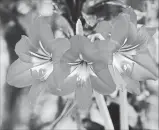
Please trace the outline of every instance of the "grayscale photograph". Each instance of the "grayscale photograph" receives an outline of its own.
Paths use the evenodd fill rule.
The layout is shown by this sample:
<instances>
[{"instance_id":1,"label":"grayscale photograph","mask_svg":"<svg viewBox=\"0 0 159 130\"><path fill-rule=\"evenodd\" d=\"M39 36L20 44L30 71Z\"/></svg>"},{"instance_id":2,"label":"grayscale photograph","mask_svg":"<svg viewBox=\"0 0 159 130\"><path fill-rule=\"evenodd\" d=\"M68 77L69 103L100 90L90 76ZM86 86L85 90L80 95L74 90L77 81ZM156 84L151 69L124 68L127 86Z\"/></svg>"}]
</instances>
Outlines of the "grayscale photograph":
<instances>
[{"instance_id":1,"label":"grayscale photograph","mask_svg":"<svg viewBox=\"0 0 159 130\"><path fill-rule=\"evenodd\" d=\"M159 130L159 115L158 111L159 107L159 50L159 9L158 0L0 0L0 130Z\"/></svg>"}]
</instances>

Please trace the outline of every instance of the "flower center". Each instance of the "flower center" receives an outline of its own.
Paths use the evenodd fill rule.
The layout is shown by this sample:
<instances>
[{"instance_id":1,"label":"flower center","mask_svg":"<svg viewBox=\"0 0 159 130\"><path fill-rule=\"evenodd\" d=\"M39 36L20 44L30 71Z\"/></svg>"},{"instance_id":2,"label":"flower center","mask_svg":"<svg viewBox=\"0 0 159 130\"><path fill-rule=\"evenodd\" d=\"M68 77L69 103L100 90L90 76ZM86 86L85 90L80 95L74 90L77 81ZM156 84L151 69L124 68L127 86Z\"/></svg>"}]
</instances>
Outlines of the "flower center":
<instances>
[{"instance_id":1,"label":"flower center","mask_svg":"<svg viewBox=\"0 0 159 130\"><path fill-rule=\"evenodd\" d=\"M113 67L114 67L121 73L119 74L124 74L124 73L128 75L130 75L132 71L133 67L133 63L134 64L132 60L131 60L127 57L126 57L123 55L119 53L115 53L114 55L113 53Z\"/></svg>"},{"instance_id":2,"label":"flower center","mask_svg":"<svg viewBox=\"0 0 159 130\"><path fill-rule=\"evenodd\" d=\"M39 42L40 48L36 53L29 51L31 52L29 52L31 56L31 60L33 64L33 68L32 66L31 71L32 76L36 79L40 79L42 81L46 80L53 70L53 67L52 54L46 51L43 46L40 40Z\"/></svg>"},{"instance_id":3,"label":"flower center","mask_svg":"<svg viewBox=\"0 0 159 130\"><path fill-rule=\"evenodd\" d=\"M90 75L96 76L94 72L93 73L92 63L87 61L83 59L82 55L80 53L79 59L75 60L77 61L73 63L69 63L71 66L71 75L70 73L69 77L76 76L77 76L77 81L79 84L83 84L83 82L85 82L88 78Z\"/></svg>"}]
</instances>

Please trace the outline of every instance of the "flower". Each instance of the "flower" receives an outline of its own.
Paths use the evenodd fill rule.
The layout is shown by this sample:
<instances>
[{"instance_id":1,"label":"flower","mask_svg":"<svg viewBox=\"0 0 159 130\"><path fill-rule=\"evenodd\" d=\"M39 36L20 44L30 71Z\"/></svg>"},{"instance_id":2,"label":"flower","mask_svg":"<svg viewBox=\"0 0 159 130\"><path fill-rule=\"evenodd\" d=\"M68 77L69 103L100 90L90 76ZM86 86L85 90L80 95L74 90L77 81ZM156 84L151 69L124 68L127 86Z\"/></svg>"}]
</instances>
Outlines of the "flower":
<instances>
[{"instance_id":1,"label":"flower","mask_svg":"<svg viewBox=\"0 0 159 130\"><path fill-rule=\"evenodd\" d=\"M96 31L100 33L106 38L111 37L111 39L115 42L111 42L116 46L116 51L112 53L113 57L113 60L112 65L109 65L110 70L115 82L118 87L124 87L128 88L128 91L134 93L139 94L140 90L140 85L139 81L150 80L157 80L158 76L158 72L155 70L159 70L158 69L150 54L148 50L148 43L153 42L152 35L155 33L143 26L141 28L137 29L134 18L134 12L133 15L133 19L130 15L123 13L116 18L111 22L103 21L97 25L96 30Z\"/></svg>"},{"instance_id":2,"label":"flower","mask_svg":"<svg viewBox=\"0 0 159 130\"><path fill-rule=\"evenodd\" d=\"M76 35L70 38L69 42L70 40L71 47L65 52L60 61L60 65L54 66L54 73L51 74L54 81L52 85L58 86L58 92L53 90L47 90L49 91L56 95L62 96L67 95L75 91L75 99L77 103L77 104L80 108L85 109L89 107L92 95L93 89L98 92L102 94L107 94L105 95L111 94L114 90L115 92L115 84L109 72L107 64L104 60L103 62L103 57L101 56L98 48L98 44L102 44L102 42L104 43L104 39L103 41L97 40L93 44L87 37L83 36L83 28L80 20L78 20L76 24Z\"/></svg>"},{"instance_id":3,"label":"flower","mask_svg":"<svg viewBox=\"0 0 159 130\"><path fill-rule=\"evenodd\" d=\"M54 69L54 65L57 64L60 60L60 58L67 49L69 48L70 44L68 40L64 38L62 38L54 39L53 35L51 28L47 22L45 21L44 17L38 17L33 20L33 21L29 28L28 38L27 36L22 36L22 37L15 47L15 51L19 58L9 67L7 76L7 80L8 84L12 85L19 88L27 87L32 85L31 89L30 89L28 97L32 105L41 91L45 91L46 88L51 87L53 87L48 84L52 84L52 78L49 76L53 73Z\"/></svg>"}]
</instances>

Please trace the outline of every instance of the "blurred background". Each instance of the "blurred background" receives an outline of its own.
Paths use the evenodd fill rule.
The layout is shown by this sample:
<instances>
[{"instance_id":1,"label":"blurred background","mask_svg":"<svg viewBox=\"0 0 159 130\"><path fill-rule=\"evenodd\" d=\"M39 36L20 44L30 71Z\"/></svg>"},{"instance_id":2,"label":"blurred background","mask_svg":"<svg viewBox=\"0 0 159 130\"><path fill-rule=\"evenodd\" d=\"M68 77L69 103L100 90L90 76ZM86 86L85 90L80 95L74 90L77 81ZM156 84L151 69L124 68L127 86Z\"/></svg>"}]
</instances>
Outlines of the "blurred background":
<instances>
[{"instance_id":1,"label":"blurred background","mask_svg":"<svg viewBox=\"0 0 159 130\"><path fill-rule=\"evenodd\" d=\"M74 34L75 28L75 24L79 16L81 18L84 26L84 30L86 35L94 32L94 29L97 23L102 20L110 20L124 10L121 6L113 5L109 5L105 2L112 0L0 0L0 130L77 130L104 130L103 124L104 122L96 104L95 99L92 99L92 105L89 111L83 112L78 109L74 109L69 116L61 119L53 128L51 124L60 114L66 104L66 97L57 97L50 94L40 95L37 101L36 106L32 112L27 103L27 95L29 88L20 89L10 86L6 82L6 75L8 66L18 58L14 51L15 44L19 41L22 35L27 35L27 28L31 20L33 15L39 14L51 18L50 23L51 24L54 37L69 37ZM130 130L158 130L158 81L147 81L145 82L141 82L141 94L137 96L128 93L129 125ZM158 33L159 25L158 27L159 13L158 0L123 0L123 2L132 7L136 11L139 26L145 25L150 27L157 28L157 31L154 36L155 43L150 47L151 56L152 55L155 62L159 65L158 50L159 46L158 39ZM118 92L112 93L112 95L105 97L108 107L115 129L116 130L120 130L120 124L119 105ZM73 98L70 94L67 98Z\"/></svg>"}]
</instances>

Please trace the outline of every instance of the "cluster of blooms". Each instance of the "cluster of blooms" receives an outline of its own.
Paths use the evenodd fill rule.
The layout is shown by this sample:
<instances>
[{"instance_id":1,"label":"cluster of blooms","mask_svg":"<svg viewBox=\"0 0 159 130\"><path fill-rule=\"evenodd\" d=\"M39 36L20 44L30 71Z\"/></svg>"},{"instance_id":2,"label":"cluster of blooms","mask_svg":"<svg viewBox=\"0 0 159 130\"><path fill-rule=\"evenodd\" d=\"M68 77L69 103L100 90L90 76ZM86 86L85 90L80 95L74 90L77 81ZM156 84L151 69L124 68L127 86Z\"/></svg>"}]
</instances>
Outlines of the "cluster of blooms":
<instances>
[{"instance_id":1,"label":"cluster of blooms","mask_svg":"<svg viewBox=\"0 0 159 130\"><path fill-rule=\"evenodd\" d=\"M108 95L115 91L116 87L126 87L129 92L136 93L138 94L140 85L138 81L142 81L151 79L155 80L158 78L157 67L150 55L147 47L150 41L151 43L154 32L145 27L137 28L136 18L130 9L126 13L122 13L110 22L106 21L99 22L95 29L97 33L86 37L83 32L83 28L80 20L77 21L76 26L76 34L69 39L65 38L54 38L50 25L45 20L43 17L37 17L30 26L28 36L22 36L21 40L16 44L15 51L19 57L9 68L7 76L7 80L9 84L19 88L27 87L32 85L28 96L32 105L41 91L48 91L53 94L59 96L63 96L75 92L75 99L79 107L84 109L89 107L92 95L94 90L104 95Z\"/></svg>"}]
</instances>

